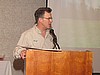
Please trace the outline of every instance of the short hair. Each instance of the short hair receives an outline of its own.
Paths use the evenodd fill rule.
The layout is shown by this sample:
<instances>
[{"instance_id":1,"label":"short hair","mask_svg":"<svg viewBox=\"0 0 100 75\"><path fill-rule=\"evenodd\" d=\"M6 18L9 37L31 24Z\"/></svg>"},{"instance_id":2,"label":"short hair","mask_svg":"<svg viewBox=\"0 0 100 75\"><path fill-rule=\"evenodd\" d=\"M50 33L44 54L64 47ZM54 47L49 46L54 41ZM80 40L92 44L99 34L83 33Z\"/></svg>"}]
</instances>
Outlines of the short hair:
<instances>
[{"instance_id":1,"label":"short hair","mask_svg":"<svg viewBox=\"0 0 100 75\"><path fill-rule=\"evenodd\" d=\"M52 11L52 9L48 7L41 7L37 9L34 14L35 18L35 25L37 23L39 18L42 18L45 12L45 11L49 13L53 12Z\"/></svg>"}]
</instances>

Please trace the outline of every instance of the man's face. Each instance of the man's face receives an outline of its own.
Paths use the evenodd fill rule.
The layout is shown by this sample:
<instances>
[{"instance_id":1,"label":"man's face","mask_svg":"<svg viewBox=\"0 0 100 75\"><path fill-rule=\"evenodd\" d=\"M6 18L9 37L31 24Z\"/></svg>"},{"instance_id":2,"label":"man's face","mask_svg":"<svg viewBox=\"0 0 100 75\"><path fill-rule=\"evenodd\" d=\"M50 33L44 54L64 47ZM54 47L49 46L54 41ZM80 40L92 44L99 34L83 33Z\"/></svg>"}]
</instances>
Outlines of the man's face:
<instances>
[{"instance_id":1,"label":"man's face","mask_svg":"<svg viewBox=\"0 0 100 75\"><path fill-rule=\"evenodd\" d=\"M52 27L52 25L51 25L53 20L52 19L52 14L47 12L45 12L42 22L43 27L46 29L48 29Z\"/></svg>"}]
</instances>

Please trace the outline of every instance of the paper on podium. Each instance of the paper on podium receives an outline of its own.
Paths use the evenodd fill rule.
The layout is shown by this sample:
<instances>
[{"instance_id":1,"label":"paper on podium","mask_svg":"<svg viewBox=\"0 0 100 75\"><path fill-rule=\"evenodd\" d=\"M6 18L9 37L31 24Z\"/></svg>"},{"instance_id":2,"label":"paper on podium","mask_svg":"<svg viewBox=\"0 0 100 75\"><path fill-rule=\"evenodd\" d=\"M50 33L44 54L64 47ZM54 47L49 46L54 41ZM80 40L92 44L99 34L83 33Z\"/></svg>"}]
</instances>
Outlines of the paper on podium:
<instances>
[{"instance_id":1,"label":"paper on podium","mask_svg":"<svg viewBox=\"0 0 100 75\"><path fill-rule=\"evenodd\" d=\"M37 50L48 51L57 52L61 52L61 49L51 49L41 48L37 48L25 47L21 46L22 48L26 48L26 50L32 49L33 50Z\"/></svg>"}]
</instances>

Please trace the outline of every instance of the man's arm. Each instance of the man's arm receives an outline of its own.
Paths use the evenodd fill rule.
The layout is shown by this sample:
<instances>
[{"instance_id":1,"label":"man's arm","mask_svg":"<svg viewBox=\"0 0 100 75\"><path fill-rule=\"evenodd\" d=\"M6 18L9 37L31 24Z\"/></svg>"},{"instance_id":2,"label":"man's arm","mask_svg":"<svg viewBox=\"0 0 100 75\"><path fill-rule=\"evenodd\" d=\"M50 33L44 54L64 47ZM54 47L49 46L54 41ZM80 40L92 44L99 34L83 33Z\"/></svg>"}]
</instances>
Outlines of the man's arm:
<instances>
[{"instance_id":1,"label":"man's arm","mask_svg":"<svg viewBox=\"0 0 100 75\"><path fill-rule=\"evenodd\" d=\"M13 53L14 58L16 59L20 58L24 59L26 55L26 48L22 47L24 46L27 47L28 46L27 41L27 35L24 34L26 33L23 33L20 38L17 45L14 50Z\"/></svg>"}]
</instances>

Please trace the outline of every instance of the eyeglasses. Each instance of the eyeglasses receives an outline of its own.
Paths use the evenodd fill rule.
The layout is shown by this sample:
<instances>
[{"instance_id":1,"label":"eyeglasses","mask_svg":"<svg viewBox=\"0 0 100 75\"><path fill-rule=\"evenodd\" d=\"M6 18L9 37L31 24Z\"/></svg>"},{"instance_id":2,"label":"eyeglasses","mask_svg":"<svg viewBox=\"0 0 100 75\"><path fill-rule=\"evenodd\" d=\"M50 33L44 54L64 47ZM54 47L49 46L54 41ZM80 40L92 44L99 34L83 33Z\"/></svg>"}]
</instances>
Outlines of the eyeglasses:
<instances>
[{"instance_id":1,"label":"eyeglasses","mask_svg":"<svg viewBox=\"0 0 100 75\"><path fill-rule=\"evenodd\" d=\"M48 17L50 18L42 17L45 19L52 20L52 17Z\"/></svg>"}]
</instances>

